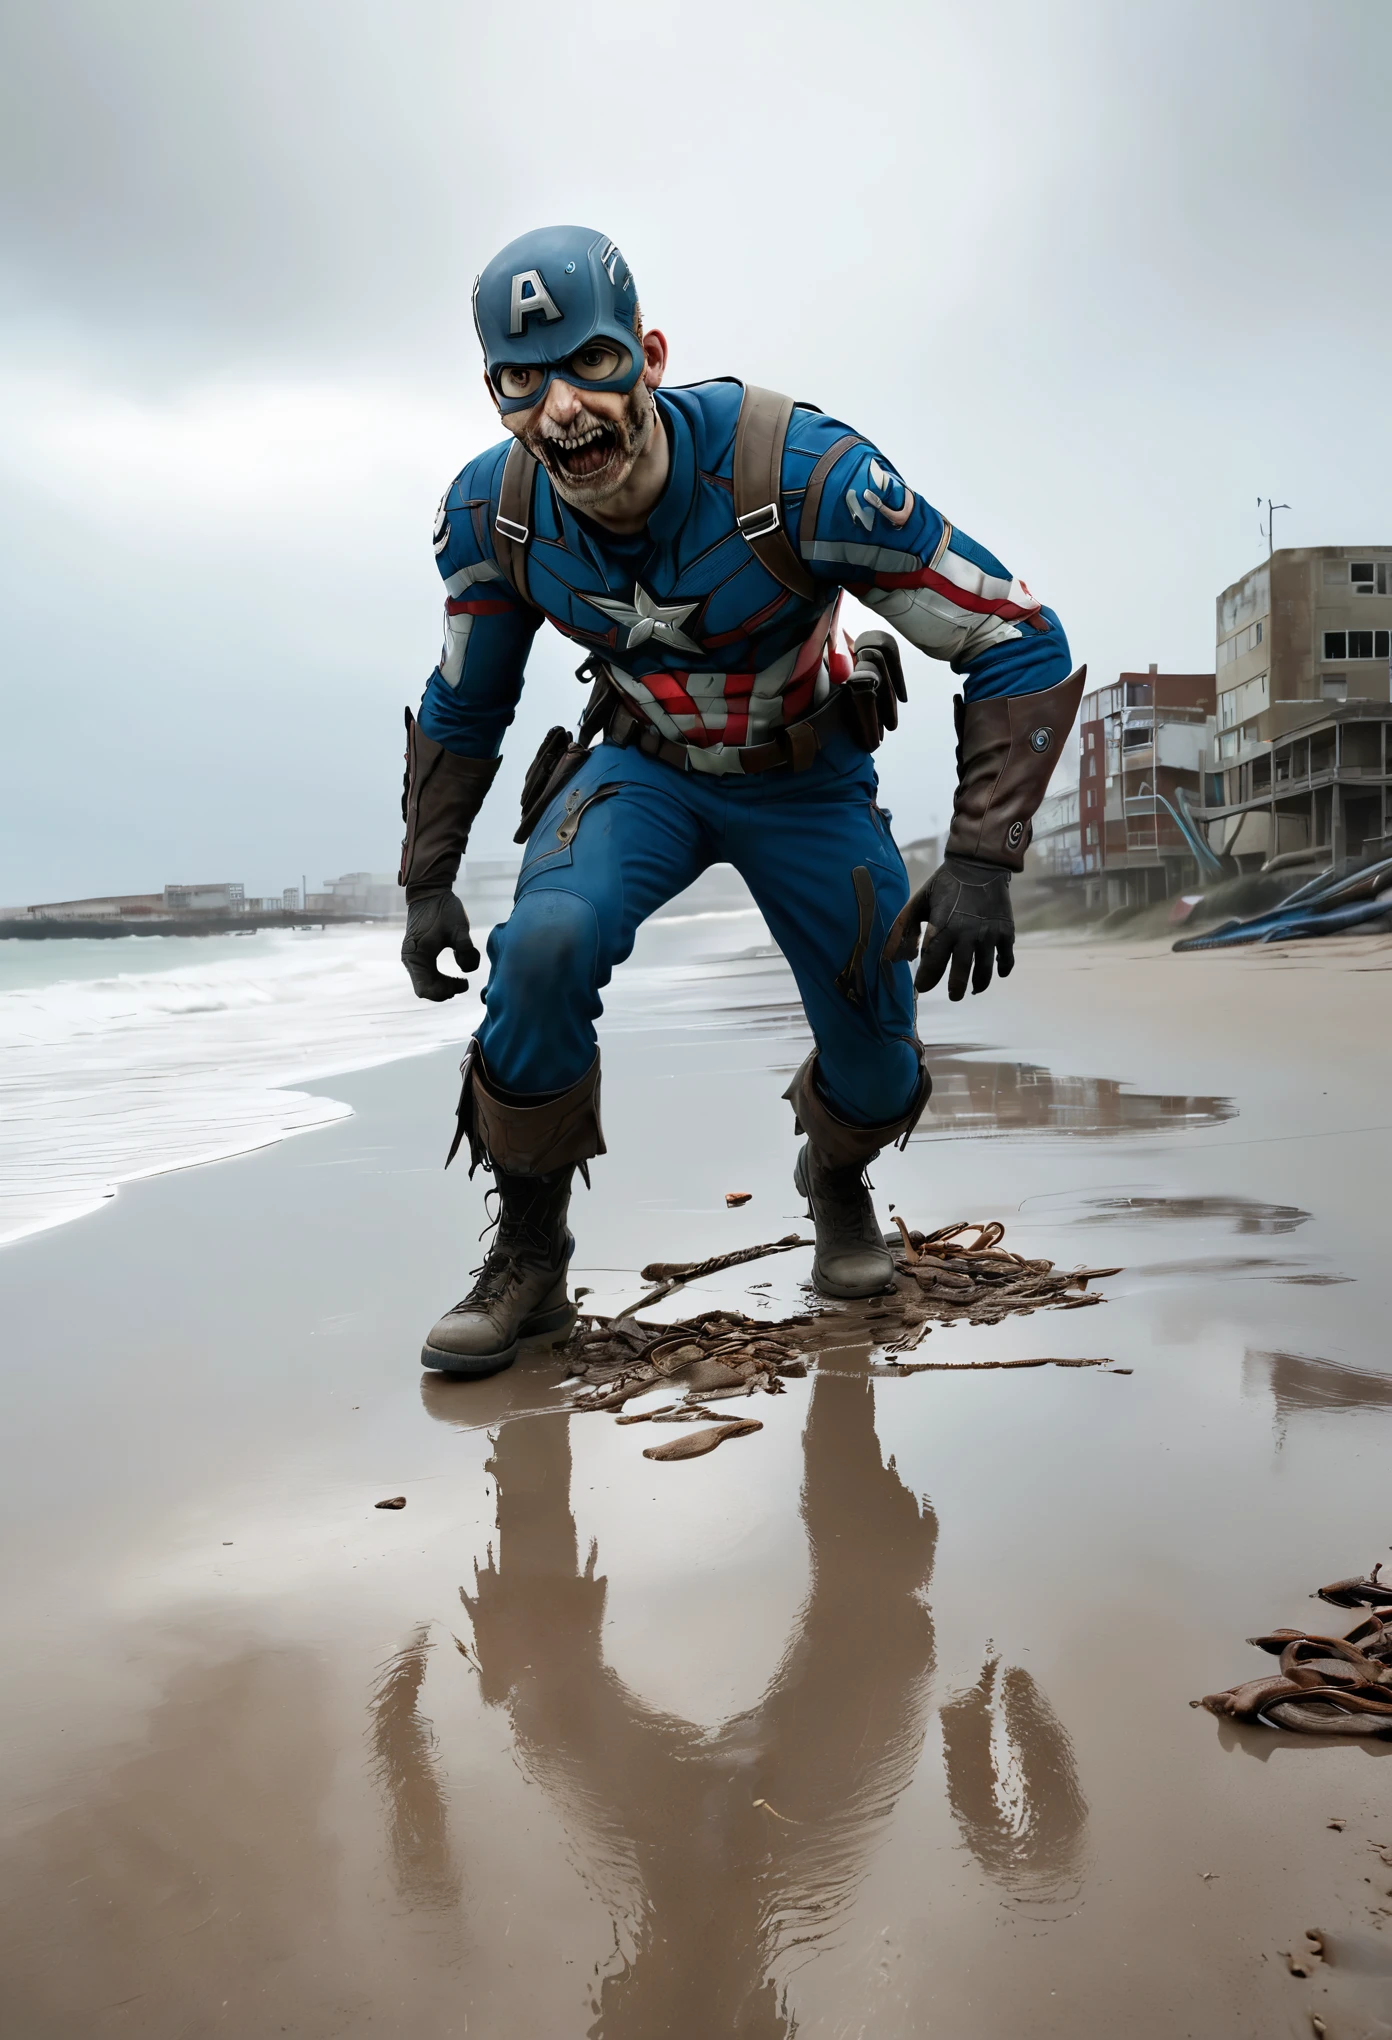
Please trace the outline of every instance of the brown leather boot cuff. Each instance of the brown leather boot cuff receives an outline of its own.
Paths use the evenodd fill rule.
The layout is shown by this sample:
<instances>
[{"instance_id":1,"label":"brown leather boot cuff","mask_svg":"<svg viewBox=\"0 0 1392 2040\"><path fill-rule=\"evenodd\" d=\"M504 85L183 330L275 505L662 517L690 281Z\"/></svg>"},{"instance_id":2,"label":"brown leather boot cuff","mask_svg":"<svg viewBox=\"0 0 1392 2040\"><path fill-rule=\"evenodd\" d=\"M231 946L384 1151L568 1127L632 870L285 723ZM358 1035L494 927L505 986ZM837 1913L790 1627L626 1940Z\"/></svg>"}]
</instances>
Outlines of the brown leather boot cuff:
<instances>
[{"instance_id":1,"label":"brown leather boot cuff","mask_svg":"<svg viewBox=\"0 0 1392 2040\"><path fill-rule=\"evenodd\" d=\"M1086 681L1086 665L1068 679L1040 692L975 701L961 710L958 753L958 785L945 852L995 863L1020 872L1031 837L1032 822L1073 726Z\"/></svg>"},{"instance_id":2,"label":"brown leather boot cuff","mask_svg":"<svg viewBox=\"0 0 1392 2040\"><path fill-rule=\"evenodd\" d=\"M796 1130L806 1135L820 1156L832 1167L865 1166L886 1146L896 1141L906 1143L925 1107L932 1087L922 1043L917 1045L921 1078L913 1100L904 1114L887 1124L872 1127L858 1126L839 1118L820 1095L813 1080L819 1055L815 1048L798 1070L784 1095L793 1104Z\"/></svg>"},{"instance_id":3,"label":"brown leather boot cuff","mask_svg":"<svg viewBox=\"0 0 1392 2040\"><path fill-rule=\"evenodd\" d=\"M543 1175L567 1165L581 1165L606 1151L600 1119L600 1058L598 1052L587 1074L558 1097L537 1105L521 1105L501 1097L490 1087L476 1040L470 1042L461 1066L462 1083L456 1133L446 1163L447 1168L465 1137L470 1141L471 1175L482 1161L522 1176Z\"/></svg>"},{"instance_id":4,"label":"brown leather boot cuff","mask_svg":"<svg viewBox=\"0 0 1392 2040\"><path fill-rule=\"evenodd\" d=\"M407 825L397 883L407 888L408 902L430 893L449 890L454 884L471 827L500 766L501 759L477 759L452 753L423 733L408 708L406 715L407 743L402 817Z\"/></svg>"}]
</instances>

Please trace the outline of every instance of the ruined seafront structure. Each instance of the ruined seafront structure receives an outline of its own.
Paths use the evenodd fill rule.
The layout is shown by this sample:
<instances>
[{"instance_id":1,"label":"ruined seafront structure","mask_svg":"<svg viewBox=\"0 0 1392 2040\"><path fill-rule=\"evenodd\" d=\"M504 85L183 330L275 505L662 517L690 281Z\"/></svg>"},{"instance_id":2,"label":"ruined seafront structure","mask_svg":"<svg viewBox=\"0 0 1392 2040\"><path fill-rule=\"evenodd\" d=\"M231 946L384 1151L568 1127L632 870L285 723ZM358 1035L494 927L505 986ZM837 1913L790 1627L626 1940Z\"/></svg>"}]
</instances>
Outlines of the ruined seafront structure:
<instances>
[{"instance_id":1,"label":"ruined seafront structure","mask_svg":"<svg viewBox=\"0 0 1392 2040\"><path fill-rule=\"evenodd\" d=\"M280 896L247 897L242 883L167 884L161 893L99 896L0 910L0 939L213 933L347 921L380 920L404 915L403 897L393 877L360 872L327 881L321 893L309 892L302 902L301 887L287 887Z\"/></svg>"},{"instance_id":2,"label":"ruined seafront structure","mask_svg":"<svg viewBox=\"0 0 1392 2040\"><path fill-rule=\"evenodd\" d=\"M1078 785L1064 785L1047 795L1037 814L1025 872L1056 896L1081 891L1089 912L1106 912L1169 897L1193 883L1196 862L1177 821L1176 803L1200 804L1203 754L1213 728L1215 689L1213 673L1161 673L1153 663L1147 673L1127 672L1084 696L1080 707Z\"/></svg>"},{"instance_id":3,"label":"ruined seafront structure","mask_svg":"<svg viewBox=\"0 0 1392 2040\"><path fill-rule=\"evenodd\" d=\"M1211 883L1212 871L1202 874L1179 820L1184 811L1229 874L1276 870L1344 869L1392 853L1392 557L1391 547L1281 549L1217 597L1215 670L1212 674L1126 673L1085 696L1079 711L1079 785L1051 791L1040 808L1025 871L1055 892L1081 887L1091 913L1141 906Z\"/></svg>"},{"instance_id":4,"label":"ruined seafront structure","mask_svg":"<svg viewBox=\"0 0 1392 2040\"><path fill-rule=\"evenodd\" d=\"M1283 866L1345 865L1392 850L1392 708L1389 703L1392 662L1392 546L1282 549L1217 597L1217 714L1203 762L1204 801L1200 814L1213 848L1246 870Z\"/></svg>"},{"instance_id":5,"label":"ruined seafront structure","mask_svg":"<svg viewBox=\"0 0 1392 2040\"><path fill-rule=\"evenodd\" d=\"M1215 676L1207 673L1160 673L1153 663L1146 674L1121 673L1116 681L1085 696L1079 711L1079 854L1091 901L1110 910L1169 897L1191 881L1195 863L1173 812L1182 793L1193 803L1200 796L1202 759L1215 708Z\"/></svg>"}]
</instances>

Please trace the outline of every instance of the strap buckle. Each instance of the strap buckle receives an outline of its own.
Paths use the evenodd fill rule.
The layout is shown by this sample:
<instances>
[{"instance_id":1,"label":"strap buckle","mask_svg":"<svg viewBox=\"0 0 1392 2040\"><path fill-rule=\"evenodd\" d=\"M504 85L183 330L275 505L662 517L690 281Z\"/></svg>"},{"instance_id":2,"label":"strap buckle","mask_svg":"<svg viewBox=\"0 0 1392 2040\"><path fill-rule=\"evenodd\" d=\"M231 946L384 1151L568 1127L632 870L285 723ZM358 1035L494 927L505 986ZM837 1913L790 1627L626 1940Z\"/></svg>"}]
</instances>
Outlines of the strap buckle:
<instances>
[{"instance_id":1,"label":"strap buckle","mask_svg":"<svg viewBox=\"0 0 1392 2040\"><path fill-rule=\"evenodd\" d=\"M772 502L736 518L737 528L746 540L753 540L771 535L780 528L781 520L778 503Z\"/></svg>"},{"instance_id":2,"label":"strap buckle","mask_svg":"<svg viewBox=\"0 0 1392 2040\"><path fill-rule=\"evenodd\" d=\"M528 542L530 534L526 525L507 518L500 513L495 516L495 529L514 543L524 545Z\"/></svg>"}]
</instances>

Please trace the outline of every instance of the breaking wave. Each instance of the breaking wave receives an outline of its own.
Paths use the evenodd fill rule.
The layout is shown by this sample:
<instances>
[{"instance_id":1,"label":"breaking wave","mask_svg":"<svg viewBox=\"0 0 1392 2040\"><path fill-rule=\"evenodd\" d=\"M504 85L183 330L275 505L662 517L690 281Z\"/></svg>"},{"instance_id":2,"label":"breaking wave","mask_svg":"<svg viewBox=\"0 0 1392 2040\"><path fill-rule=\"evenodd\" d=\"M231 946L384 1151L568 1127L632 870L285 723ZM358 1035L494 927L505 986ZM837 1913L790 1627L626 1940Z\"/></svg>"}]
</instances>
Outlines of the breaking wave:
<instances>
[{"instance_id":1,"label":"breaking wave","mask_svg":"<svg viewBox=\"0 0 1392 2040\"><path fill-rule=\"evenodd\" d=\"M4 943L0 974L0 1242L12 1241L100 1208L122 1183L247 1152L351 1115L349 1105L295 1087L437 1048L472 1033L482 1010L473 990L442 1006L415 1001L399 964L400 926L277 932L176 942L180 959L169 968L112 968L119 962L145 962L164 945L158 937L94 942ZM68 974L39 983L45 971Z\"/></svg>"}]
</instances>

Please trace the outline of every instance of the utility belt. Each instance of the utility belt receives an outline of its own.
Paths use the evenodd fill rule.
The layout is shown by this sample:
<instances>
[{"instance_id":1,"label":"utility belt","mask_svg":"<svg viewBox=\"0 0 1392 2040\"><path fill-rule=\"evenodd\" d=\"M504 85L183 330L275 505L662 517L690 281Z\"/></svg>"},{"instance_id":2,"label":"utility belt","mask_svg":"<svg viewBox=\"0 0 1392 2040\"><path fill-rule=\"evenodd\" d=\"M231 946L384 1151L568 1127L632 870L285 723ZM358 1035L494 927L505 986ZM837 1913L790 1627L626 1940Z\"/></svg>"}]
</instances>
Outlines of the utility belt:
<instances>
[{"instance_id":1,"label":"utility belt","mask_svg":"<svg viewBox=\"0 0 1392 2040\"><path fill-rule=\"evenodd\" d=\"M700 764L703 748L670 740L631 711L602 662L589 667L597 684L575 740L559 725L547 733L524 779L521 820L514 842L526 843L545 809L585 761L595 736L623 749L632 746L678 771L713 770ZM869 662L858 663L848 678L834 688L831 698L810 715L780 730L769 742L723 751L719 774L756 775L776 768L801 772L813 764L827 739L839 731L847 734L867 753L878 749L886 730L897 726L899 690L880 667Z\"/></svg>"}]
</instances>

